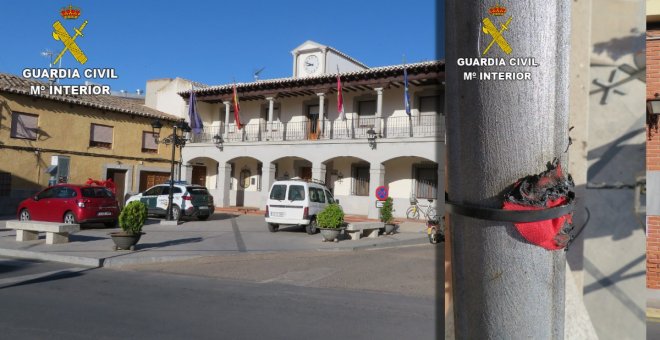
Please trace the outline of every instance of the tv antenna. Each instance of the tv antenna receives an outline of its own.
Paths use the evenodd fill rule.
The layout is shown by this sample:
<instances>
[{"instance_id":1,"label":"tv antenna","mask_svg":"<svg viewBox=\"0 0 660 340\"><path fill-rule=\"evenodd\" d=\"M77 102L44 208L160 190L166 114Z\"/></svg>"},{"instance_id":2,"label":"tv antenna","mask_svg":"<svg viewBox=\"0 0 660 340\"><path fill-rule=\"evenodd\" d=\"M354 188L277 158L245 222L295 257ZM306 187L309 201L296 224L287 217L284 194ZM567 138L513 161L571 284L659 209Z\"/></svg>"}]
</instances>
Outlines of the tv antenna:
<instances>
[{"instance_id":1,"label":"tv antenna","mask_svg":"<svg viewBox=\"0 0 660 340\"><path fill-rule=\"evenodd\" d=\"M53 66L53 53L51 50L47 49L46 49L40 53L43 57L49 57L49 68L52 68ZM54 79L50 78L49 81L51 83L55 83L55 82L59 83L59 79ZM61 69L61 58L59 62L59 66Z\"/></svg>"},{"instance_id":2,"label":"tv antenna","mask_svg":"<svg viewBox=\"0 0 660 340\"><path fill-rule=\"evenodd\" d=\"M254 79L255 82L259 80L259 74L266 68L264 67L263 67L259 69L255 71L254 71L253 75Z\"/></svg>"},{"instance_id":3,"label":"tv antenna","mask_svg":"<svg viewBox=\"0 0 660 340\"><path fill-rule=\"evenodd\" d=\"M50 61L49 62L49 67L52 68L53 66L53 57L54 53L50 50L48 49L46 49L40 53L43 57L48 57ZM61 60L60 58L58 67L61 68Z\"/></svg>"}]
</instances>

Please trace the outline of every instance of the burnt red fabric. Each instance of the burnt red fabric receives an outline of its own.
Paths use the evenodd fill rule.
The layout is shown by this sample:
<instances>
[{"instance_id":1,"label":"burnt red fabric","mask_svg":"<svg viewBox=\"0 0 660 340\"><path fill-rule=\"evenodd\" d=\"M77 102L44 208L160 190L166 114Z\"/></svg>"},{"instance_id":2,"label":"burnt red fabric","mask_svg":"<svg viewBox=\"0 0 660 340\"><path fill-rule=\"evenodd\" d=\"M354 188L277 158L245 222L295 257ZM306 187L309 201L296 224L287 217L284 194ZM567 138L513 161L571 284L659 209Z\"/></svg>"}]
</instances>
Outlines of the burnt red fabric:
<instances>
[{"instance_id":1,"label":"burnt red fabric","mask_svg":"<svg viewBox=\"0 0 660 340\"><path fill-rule=\"evenodd\" d=\"M557 244L557 237L565 223L572 224L572 218L571 213L557 218L548 220L533 222L514 223L517 230L525 239L531 243L542 247L549 250L556 250L564 248L567 244ZM568 203L568 197L563 197L553 200L548 200L545 207L541 207L517 204L509 201L504 202L503 210L538 210L560 206Z\"/></svg>"}]
</instances>

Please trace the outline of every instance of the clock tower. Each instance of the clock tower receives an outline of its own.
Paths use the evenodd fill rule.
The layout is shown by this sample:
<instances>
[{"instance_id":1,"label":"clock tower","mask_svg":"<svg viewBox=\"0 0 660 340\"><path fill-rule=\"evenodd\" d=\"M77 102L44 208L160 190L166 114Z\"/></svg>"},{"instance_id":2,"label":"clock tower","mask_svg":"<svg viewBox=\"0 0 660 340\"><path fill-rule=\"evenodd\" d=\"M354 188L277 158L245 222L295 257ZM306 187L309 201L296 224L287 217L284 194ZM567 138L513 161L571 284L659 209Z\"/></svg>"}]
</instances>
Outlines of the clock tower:
<instances>
[{"instance_id":1,"label":"clock tower","mask_svg":"<svg viewBox=\"0 0 660 340\"><path fill-rule=\"evenodd\" d=\"M345 54L331 47L327 46L308 40L292 51L293 59L293 78L299 78L317 76L327 74L333 74L337 73L337 67L341 73L368 69L367 66Z\"/></svg>"}]
</instances>

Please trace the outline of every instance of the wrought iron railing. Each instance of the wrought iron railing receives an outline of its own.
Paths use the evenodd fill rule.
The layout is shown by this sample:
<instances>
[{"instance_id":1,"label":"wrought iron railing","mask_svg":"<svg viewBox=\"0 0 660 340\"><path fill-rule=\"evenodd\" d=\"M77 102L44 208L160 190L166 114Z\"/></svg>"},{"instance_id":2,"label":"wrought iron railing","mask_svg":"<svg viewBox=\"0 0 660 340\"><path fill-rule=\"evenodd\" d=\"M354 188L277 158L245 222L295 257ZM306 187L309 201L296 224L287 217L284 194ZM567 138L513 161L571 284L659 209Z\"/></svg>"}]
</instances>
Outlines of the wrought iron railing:
<instances>
[{"instance_id":1,"label":"wrought iron railing","mask_svg":"<svg viewBox=\"0 0 660 340\"><path fill-rule=\"evenodd\" d=\"M444 115L433 114L431 115L420 115L379 118L373 116L342 120L340 119L335 120L313 121L306 119L287 122L274 121L270 123L262 121L244 125L242 129L237 129L234 123L226 125L204 127L202 134L192 134L192 143L213 143L214 136L220 135L225 143L240 142L287 141L294 141L324 139L367 139L370 128L375 132L380 131L379 138L403 138L426 137L439 137L444 139L445 132Z\"/></svg>"}]
</instances>

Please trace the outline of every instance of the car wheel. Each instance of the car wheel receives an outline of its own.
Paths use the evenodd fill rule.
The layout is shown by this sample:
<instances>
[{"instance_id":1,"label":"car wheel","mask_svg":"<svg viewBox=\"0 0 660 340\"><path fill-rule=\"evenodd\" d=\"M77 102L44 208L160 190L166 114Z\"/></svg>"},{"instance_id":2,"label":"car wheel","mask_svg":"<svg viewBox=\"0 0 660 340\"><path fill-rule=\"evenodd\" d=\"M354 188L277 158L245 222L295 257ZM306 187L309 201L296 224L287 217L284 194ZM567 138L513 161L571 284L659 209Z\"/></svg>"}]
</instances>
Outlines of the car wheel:
<instances>
[{"instance_id":1,"label":"car wheel","mask_svg":"<svg viewBox=\"0 0 660 340\"><path fill-rule=\"evenodd\" d=\"M308 225L306 227L306 232L310 235L316 234L318 231L318 225L315 219L312 219Z\"/></svg>"},{"instance_id":2,"label":"car wheel","mask_svg":"<svg viewBox=\"0 0 660 340\"><path fill-rule=\"evenodd\" d=\"M430 233L429 236L429 240L431 244L437 244L438 242L438 236L436 233L436 229L434 228L432 228Z\"/></svg>"},{"instance_id":3,"label":"car wheel","mask_svg":"<svg viewBox=\"0 0 660 340\"><path fill-rule=\"evenodd\" d=\"M271 232L277 232L279 228L279 225L271 223L268 223L268 230Z\"/></svg>"},{"instance_id":4,"label":"car wheel","mask_svg":"<svg viewBox=\"0 0 660 340\"><path fill-rule=\"evenodd\" d=\"M75 215L71 212L70 211L66 213L65 214L63 220L64 223L67 224L77 224Z\"/></svg>"},{"instance_id":5,"label":"car wheel","mask_svg":"<svg viewBox=\"0 0 660 340\"><path fill-rule=\"evenodd\" d=\"M179 220L181 216L180 215L181 211L179 207L175 205L172 208L172 216L173 220L177 221Z\"/></svg>"},{"instance_id":6,"label":"car wheel","mask_svg":"<svg viewBox=\"0 0 660 340\"><path fill-rule=\"evenodd\" d=\"M198 220L202 221L206 220L211 216L209 215L202 215L204 216L200 216L196 217L198 218Z\"/></svg>"},{"instance_id":7,"label":"car wheel","mask_svg":"<svg viewBox=\"0 0 660 340\"><path fill-rule=\"evenodd\" d=\"M20 213L19 218L22 221L29 221L31 218L31 216L28 210L26 209L22 209Z\"/></svg>"}]
</instances>

